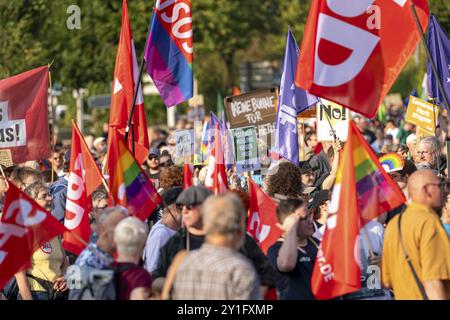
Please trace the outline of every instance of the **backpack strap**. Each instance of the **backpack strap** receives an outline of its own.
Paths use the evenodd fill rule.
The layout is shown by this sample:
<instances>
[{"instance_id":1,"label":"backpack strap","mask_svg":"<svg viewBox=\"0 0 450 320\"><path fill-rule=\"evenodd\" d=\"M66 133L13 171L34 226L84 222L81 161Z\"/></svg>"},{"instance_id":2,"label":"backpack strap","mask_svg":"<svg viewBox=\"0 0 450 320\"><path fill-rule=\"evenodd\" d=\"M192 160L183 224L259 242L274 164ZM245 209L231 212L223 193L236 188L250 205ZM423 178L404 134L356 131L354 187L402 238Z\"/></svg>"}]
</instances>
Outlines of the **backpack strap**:
<instances>
[{"instance_id":1,"label":"backpack strap","mask_svg":"<svg viewBox=\"0 0 450 320\"><path fill-rule=\"evenodd\" d=\"M429 300L424 287L417 274L413 266L410 258L403 243L402 237L401 226L401 220L403 213L399 213L398 225L399 239L405 258L410 269L413 275L415 281L417 285L422 296L423 300Z\"/></svg>"},{"instance_id":2,"label":"backpack strap","mask_svg":"<svg viewBox=\"0 0 450 320\"><path fill-rule=\"evenodd\" d=\"M161 300L169 300L171 291L172 290L176 275L181 265L188 253L189 252L185 250L181 250L183 251L178 252L174 258L168 270L166 279L164 283L163 289L161 295Z\"/></svg>"}]
</instances>

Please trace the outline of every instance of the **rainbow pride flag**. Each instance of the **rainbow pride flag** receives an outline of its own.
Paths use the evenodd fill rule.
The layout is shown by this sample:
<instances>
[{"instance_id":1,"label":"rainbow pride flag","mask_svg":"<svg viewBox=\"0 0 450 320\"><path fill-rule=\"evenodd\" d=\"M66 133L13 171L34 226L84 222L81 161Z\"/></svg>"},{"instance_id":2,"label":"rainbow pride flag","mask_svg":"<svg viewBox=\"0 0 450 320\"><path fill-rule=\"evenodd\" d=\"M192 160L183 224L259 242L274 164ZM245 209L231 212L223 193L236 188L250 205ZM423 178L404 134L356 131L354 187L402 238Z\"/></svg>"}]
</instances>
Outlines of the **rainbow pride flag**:
<instances>
[{"instance_id":1,"label":"rainbow pride flag","mask_svg":"<svg viewBox=\"0 0 450 320\"><path fill-rule=\"evenodd\" d=\"M356 183L357 201L358 208L360 212L363 225L372 219L403 204L406 200L398 186L386 172L383 168L373 151L352 121L351 126L351 133L348 138L351 140L354 170Z\"/></svg>"},{"instance_id":2,"label":"rainbow pride flag","mask_svg":"<svg viewBox=\"0 0 450 320\"><path fill-rule=\"evenodd\" d=\"M109 184L112 195L116 204L128 209L129 214L137 217L144 221L146 220L162 200L157 191L122 140L118 139L118 134L113 134L110 151L111 153L108 159L110 171L110 179Z\"/></svg>"},{"instance_id":3,"label":"rainbow pride flag","mask_svg":"<svg viewBox=\"0 0 450 320\"><path fill-rule=\"evenodd\" d=\"M193 96L193 72L192 68L193 58L193 51L191 5L190 0L177 0L175 1L157 1L153 15L145 53L145 59L147 63L147 70L154 82L166 106L169 107L179 104L189 99Z\"/></svg>"}]
</instances>

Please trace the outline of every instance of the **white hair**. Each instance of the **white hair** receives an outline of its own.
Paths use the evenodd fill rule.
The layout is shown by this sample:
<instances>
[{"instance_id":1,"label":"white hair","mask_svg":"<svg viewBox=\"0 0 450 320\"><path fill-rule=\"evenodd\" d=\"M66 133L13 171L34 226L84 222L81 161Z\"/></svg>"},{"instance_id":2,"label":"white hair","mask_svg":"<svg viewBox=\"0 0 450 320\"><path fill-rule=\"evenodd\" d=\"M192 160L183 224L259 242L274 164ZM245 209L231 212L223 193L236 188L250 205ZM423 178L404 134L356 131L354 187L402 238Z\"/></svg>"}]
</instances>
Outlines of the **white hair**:
<instances>
[{"instance_id":1,"label":"white hair","mask_svg":"<svg viewBox=\"0 0 450 320\"><path fill-rule=\"evenodd\" d=\"M148 232L148 228L142 221L135 217L128 217L119 222L119 223L115 229L114 234L114 240L117 246L117 250L118 254L133 255L140 255L143 249L146 242Z\"/></svg>"}]
</instances>

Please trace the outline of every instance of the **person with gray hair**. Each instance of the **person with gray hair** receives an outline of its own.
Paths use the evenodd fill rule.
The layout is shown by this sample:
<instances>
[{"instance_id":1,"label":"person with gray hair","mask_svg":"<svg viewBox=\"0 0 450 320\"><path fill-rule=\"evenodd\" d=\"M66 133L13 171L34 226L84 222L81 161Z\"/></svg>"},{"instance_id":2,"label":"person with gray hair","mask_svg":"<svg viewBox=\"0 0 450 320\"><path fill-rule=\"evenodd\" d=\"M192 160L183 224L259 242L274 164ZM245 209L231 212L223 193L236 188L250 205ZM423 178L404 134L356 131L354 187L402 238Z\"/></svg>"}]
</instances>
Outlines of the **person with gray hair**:
<instances>
[{"instance_id":1,"label":"person with gray hair","mask_svg":"<svg viewBox=\"0 0 450 320\"><path fill-rule=\"evenodd\" d=\"M204 227L206 235L205 243L200 248L189 253L179 265L178 273L175 267L169 271L167 287L174 278L172 298L178 300L192 299L197 300L214 300L261 299L261 294L259 288L259 279L255 270L250 261L238 252L244 243L246 212L239 198L232 193L208 198L203 205L202 210Z\"/></svg>"},{"instance_id":2,"label":"person with gray hair","mask_svg":"<svg viewBox=\"0 0 450 320\"><path fill-rule=\"evenodd\" d=\"M118 270L117 277L117 285L116 292L118 300L145 300L150 298L152 281L150 274L143 268L139 266L142 254L146 241L148 232L148 228L142 221L135 217L129 217L122 220L117 226L114 232L114 240L117 250L117 259L113 265L113 269Z\"/></svg>"},{"instance_id":3,"label":"person with gray hair","mask_svg":"<svg viewBox=\"0 0 450 320\"><path fill-rule=\"evenodd\" d=\"M417 144L415 152L416 154L414 159L416 165L418 169L429 169L438 170L439 152L438 144L436 138L432 136L428 136L422 138Z\"/></svg>"}]
</instances>

